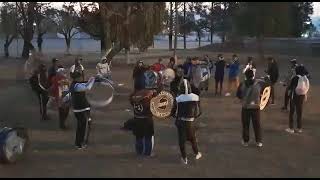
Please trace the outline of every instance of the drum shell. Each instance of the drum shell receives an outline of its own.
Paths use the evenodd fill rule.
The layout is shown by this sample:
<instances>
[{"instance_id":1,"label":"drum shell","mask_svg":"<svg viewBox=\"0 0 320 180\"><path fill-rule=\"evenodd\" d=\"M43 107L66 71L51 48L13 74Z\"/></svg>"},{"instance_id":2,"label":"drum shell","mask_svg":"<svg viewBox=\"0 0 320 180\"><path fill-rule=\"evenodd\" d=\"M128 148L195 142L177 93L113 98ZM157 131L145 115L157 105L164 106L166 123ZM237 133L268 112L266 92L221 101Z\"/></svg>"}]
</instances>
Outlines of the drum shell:
<instances>
[{"instance_id":1,"label":"drum shell","mask_svg":"<svg viewBox=\"0 0 320 180\"><path fill-rule=\"evenodd\" d=\"M0 162L5 163L13 163L17 161L17 158L12 159L8 159L8 158L5 153L5 148L6 144L5 144L9 134L10 133L15 131L19 137L24 139L25 141L22 154L18 155L22 157L23 157L26 152L27 148L29 145L29 138L27 130L23 128L4 128L0 130Z\"/></svg>"}]
</instances>

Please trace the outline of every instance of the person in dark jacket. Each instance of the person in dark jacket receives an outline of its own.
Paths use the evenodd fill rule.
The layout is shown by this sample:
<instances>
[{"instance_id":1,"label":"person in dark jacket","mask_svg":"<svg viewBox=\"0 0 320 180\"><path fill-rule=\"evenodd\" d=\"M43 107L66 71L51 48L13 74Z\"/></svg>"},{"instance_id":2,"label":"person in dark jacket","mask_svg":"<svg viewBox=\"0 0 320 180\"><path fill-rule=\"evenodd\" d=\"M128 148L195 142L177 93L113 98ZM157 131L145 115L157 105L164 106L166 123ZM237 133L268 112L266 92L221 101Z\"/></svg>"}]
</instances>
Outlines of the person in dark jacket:
<instances>
[{"instance_id":1,"label":"person in dark jacket","mask_svg":"<svg viewBox=\"0 0 320 180\"><path fill-rule=\"evenodd\" d=\"M275 95L275 90L274 86L277 81L278 81L279 75L279 71L277 63L273 57L269 57L268 60L269 61L267 70L266 71L267 74L269 75L271 83L271 105L272 105L276 104L274 103Z\"/></svg>"},{"instance_id":2,"label":"person in dark jacket","mask_svg":"<svg viewBox=\"0 0 320 180\"><path fill-rule=\"evenodd\" d=\"M90 113L91 107L86 97L86 91L90 90L93 86L94 83L96 79L95 77L91 77L86 83L82 79L82 73L77 71L75 71L72 76L73 80L71 84L69 89L70 93L64 97L63 102L66 102L70 100L72 105L74 114L77 120L76 140L75 141L76 148L80 150L87 147L90 132L91 126L91 122Z\"/></svg>"},{"instance_id":3,"label":"person in dark jacket","mask_svg":"<svg viewBox=\"0 0 320 180\"><path fill-rule=\"evenodd\" d=\"M257 147L262 147L262 138L261 134L260 117L260 93L261 89L260 85L256 82L254 78L254 74L253 70L249 69L245 72L246 79L244 82L239 85L237 92L237 96L242 102L242 111L241 115L242 125L242 138L243 138L242 142L243 146L248 146L250 135L249 137L249 133L250 121L252 121L255 137Z\"/></svg>"},{"instance_id":4,"label":"person in dark jacket","mask_svg":"<svg viewBox=\"0 0 320 180\"><path fill-rule=\"evenodd\" d=\"M215 64L216 68L215 75L215 95L219 94L218 93L218 86L220 85L219 95L222 95L223 83L224 77L224 73L226 65L226 63L223 56L221 55L223 54L219 54L218 56L218 60Z\"/></svg>"},{"instance_id":5,"label":"person in dark jacket","mask_svg":"<svg viewBox=\"0 0 320 180\"><path fill-rule=\"evenodd\" d=\"M291 81L291 80L295 75L295 70L298 65L296 59L292 59L291 61L290 59L290 65L287 73L285 77L284 78L283 82L283 86L286 86L284 97L284 106L282 108L283 111L287 111L287 109L289 102L290 98L289 93L289 85Z\"/></svg>"},{"instance_id":6,"label":"person in dark jacket","mask_svg":"<svg viewBox=\"0 0 320 180\"><path fill-rule=\"evenodd\" d=\"M289 124L289 128L286 129L287 132L292 133L296 132L301 133L302 133L302 119L303 105L306 100L306 95L298 95L295 90L298 84L299 78L299 76L307 76L307 72L304 67L300 65L295 68L296 74L296 75L292 78L288 88L290 100L290 105ZM294 121L293 117L295 112L296 112L297 118L297 130L294 130Z\"/></svg>"},{"instance_id":7,"label":"person in dark jacket","mask_svg":"<svg viewBox=\"0 0 320 180\"><path fill-rule=\"evenodd\" d=\"M197 141L194 122L196 118L198 118L201 114L200 103L199 96L195 94L191 93L191 87L187 79L183 79L183 83L181 83L181 85L180 90L181 90L180 94L176 99L177 104L176 115L176 119L175 124L177 128L178 132L179 145L183 164L188 164L188 163L185 146L186 141L190 141L192 146L193 151L196 159L201 159L202 155L199 151Z\"/></svg>"},{"instance_id":8,"label":"person in dark jacket","mask_svg":"<svg viewBox=\"0 0 320 180\"><path fill-rule=\"evenodd\" d=\"M140 90L144 88L145 86L143 79L145 78L143 78L144 76L144 72L149 68L145 65L144 64L142 60L138 60L140 61L137 61L136 66L134 68L132 78L133 76L134 86L134 90Z\"/></svg>"},{"instance_id":9,"label":"person in dark jacket","mask_svg":"<svg viewBox=\"0 0 320 180\"><path fill-rule=\"evenodd\" d=\"M30 84L32 89L36 94L39 100L40 108L41 121L47 120L49 119L47 113L47 104L49 99L48 90L49 87L47 75L47 70L45 65L44 64L40 64L38 67L38 69L36 69L30 78L29 81Z\"/></svg>"},{"instance_id":10,"label":"person in dark jacket","mask_svg":"<svg viewBox=\"0 0 320 180\"><path fill-rule=\"evenodd\" d=\"M130 103L133 107L134 111L134 118L130 120L125 123L123 129L131 130L135 137L135 147L137 155L152 156L154 144L154 129L153 116L150 109L150 102L152 98L156 95L157 91L153 89L143 89L138 91L133 92L130 96Z\"/></svg>"}]
</instances>

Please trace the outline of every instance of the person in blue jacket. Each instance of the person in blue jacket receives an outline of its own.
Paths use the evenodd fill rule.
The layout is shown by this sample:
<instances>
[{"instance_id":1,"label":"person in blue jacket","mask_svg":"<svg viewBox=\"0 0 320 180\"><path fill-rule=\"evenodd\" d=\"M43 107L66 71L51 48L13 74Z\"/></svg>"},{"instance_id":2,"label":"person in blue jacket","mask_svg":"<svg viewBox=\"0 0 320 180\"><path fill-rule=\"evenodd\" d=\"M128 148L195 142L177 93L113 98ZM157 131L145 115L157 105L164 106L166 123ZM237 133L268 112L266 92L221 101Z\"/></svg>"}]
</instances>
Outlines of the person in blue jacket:
<instances>
[{"instance_id":1,"label":"person in blue jacket","mask_svg":"<svg viewBox=\"0 0 320 180\"><path fill-rule=\"evenodd\" d=\"M227 68L229 68L229 75L228 88L228 92L224 95L226 96L230 96L232 92L232 91L237 89L239 85L239 81L240 67L239 59L237 55L235 53L232 58L232 63L227 65Z\"/></svg>"}]
</instances>

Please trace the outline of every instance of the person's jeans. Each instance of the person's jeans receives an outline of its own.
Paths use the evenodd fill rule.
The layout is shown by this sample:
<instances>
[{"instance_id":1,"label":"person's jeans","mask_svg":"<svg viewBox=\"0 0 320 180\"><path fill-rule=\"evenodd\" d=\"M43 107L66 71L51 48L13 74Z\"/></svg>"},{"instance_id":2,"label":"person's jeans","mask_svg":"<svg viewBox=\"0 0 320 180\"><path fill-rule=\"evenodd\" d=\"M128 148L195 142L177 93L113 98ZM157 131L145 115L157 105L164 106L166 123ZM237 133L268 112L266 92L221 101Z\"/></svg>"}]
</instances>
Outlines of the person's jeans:
<instances>
[{"instance_id":1,"label":"person's jeans","mask_svg":"<svg viewBox=\"0 0 320 180\"><path fill-rule=\"evenodd\" d=\"M302 117L303 107L303 103L305 99L305 95L296 95L292 100L291 98L290 105L289 123L289 128L292 129L293 129L294 125L294 121L293 118L295 111L297 115L297 128L300 129L302 128Z\"/></svg>"}]
</instances>

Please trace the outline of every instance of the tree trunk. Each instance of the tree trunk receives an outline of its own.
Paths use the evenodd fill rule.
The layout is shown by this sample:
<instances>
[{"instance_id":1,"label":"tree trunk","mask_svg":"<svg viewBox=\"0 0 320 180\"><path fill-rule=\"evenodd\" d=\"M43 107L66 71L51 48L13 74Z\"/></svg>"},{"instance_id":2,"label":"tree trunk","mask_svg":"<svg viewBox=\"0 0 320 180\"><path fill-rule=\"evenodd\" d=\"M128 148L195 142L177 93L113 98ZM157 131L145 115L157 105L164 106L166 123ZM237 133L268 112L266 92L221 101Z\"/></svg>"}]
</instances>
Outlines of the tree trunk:
<instances>
[{"instance_id":1,"label":"tree trunk","mask_svg":"<svg viewBox=\"0 0 320 180\"><path fill-rule=\"evenodd\" d=\"M169 50L172 50L172 44L173 28L173 2L170 2L170 9L169 24Z\"/></svg>"},{"instance_id":2,"label":"tree trunk","mask_svg":"<svg viewBox=\"0 0 320 180\"><path fill-rule=\"evenodd\" d=\"M214 5L212 1L211 3L211 13L210 20L211 24L210 29L210 35L211 39L210 37L211 46L213 43L213 16L212 18L213 14L213 5Z\"/></svg>"},{"instance_id":3,"label":"tree trunk","mask_svg":"<svg viewBox=\"0 0 320 180\"><path fill-rule=\"evenodd\" d=\"M37 42L37 44L39 52L42 52L42 44L43 40L42 35L38 35Z\"/></svg>"},{"instance_id":4,"label":"tree trunk","mask_svg":"<svg viewBox=\"0 0 320 180\"><path fill-rule=\"evenodd\" d=\"M176 17L175 23L175 27L174 42L174 54L173 54L175 57L177 48L177 43L178 35L177 37L178 33L178 2L175 2L175 19Z\"/></svg>"},{"instance_id":5,"label":"tree trunk","mask_svg":"<svg viewBox=\"0 0 320 180\"><path fill-rule=\"evenodd\" d=\"M184 45L184 49L186 49L186 31L185 27L184 27L183 34ZM184 25L186 24L186 2L182 2L184 3L184 10L183 8L184 14Z\"/></svg>"},{"instance_id":6,"label":"tree trunk","mask_svg":"<svg viewBox=\"0 0 320 180\"><path fill-rule=\"evenodd\" d=\"M130 48L126 48L125 51L125 55L126 61L128 65L131 63L129 54L130 52Z\"/></svg>"},{"instance_id":7,"label":"tree trunk","mask_svg":"<svg viewBox=\"0 0 320 180\"><path fill-rule=\"evenodd\" d=\"M257 43L258 49L259 60L264 61L265 60L264 57L264 52L263 43L264 37L263 36L259 36L257 39Z\"/></svg>"},{"instance_id":8,"label":"tree trunk","mask_svg":"<svg viewBox=\"0 0 320 180\"><path fill-rule=\"evenodd\" d=\"M201 36L198 32L198 47L202 46L201 45Z\"/></svg>"},{"instance_id":9,"label":"tree trunk","mask_svg":"<svg viewBox=\"0 0 320 180\"><path fill-rule=\"evenodd\" d=\"M30 41L32 40L27 41L29 40L24 40L23 50L22 53L22 57L27 59L28 57L29 59L29 54L30 50L33 50L34 48L34 47Z\"/></svg>"},{"instance_id":10,"label":"tree trunk","mask_svg":"<svg viewBox=\"0 0 320 180\"><path fill-rule=\"evenodd\" d=\"M67 46L66 53L68 55L70 55L70 50L71 38L67 37L65 37L66 45Z\"/></svg>"},{"instance_id":11,"label":"tree trunk","mask_svg":"<svg viewBox=\"0 0 320 180\"><path fill-rule=\"evenodd\" d=\"M9 47L7 43L4 44L4 49L5 57L8 58L9 56Z\"/></svg>"}]
</instances>

